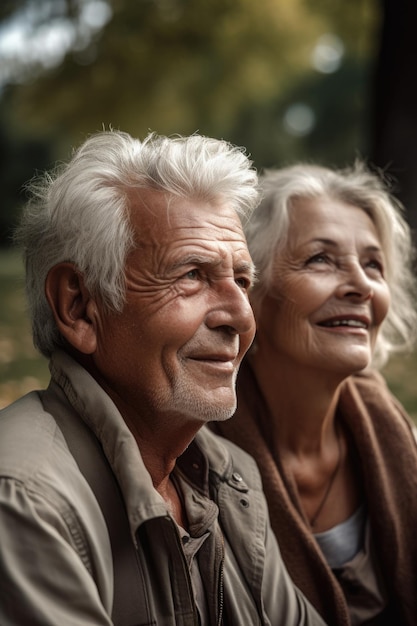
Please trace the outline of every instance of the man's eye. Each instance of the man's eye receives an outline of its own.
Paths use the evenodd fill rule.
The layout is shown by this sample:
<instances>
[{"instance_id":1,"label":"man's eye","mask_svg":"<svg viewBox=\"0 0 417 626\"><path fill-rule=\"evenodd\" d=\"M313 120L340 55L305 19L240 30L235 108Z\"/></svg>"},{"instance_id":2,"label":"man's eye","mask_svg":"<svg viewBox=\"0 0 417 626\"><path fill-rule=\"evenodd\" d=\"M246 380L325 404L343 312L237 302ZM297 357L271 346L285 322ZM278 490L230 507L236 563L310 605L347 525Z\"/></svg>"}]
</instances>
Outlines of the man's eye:
<instances>
[{"instance_id":1,"label":"man's eye","mask_svg":"<svg viewBox=\"0 0 417 626\"><path fill-rule=\"evenodd\" d=\"M185 274L185 278L189 279L190 280L197 280L199 275L198 270L196 269L192 269Z\"/></svg>"},{"instance_id":2,"label":"man's eye","mask_svg":"<svg viewBox=\"0 0 417 626\"><path fill-rule=\"evenodd\" d=\"M248 290L250 287L251 283L249 279L245 277L236 277L235 280L236 284L243 289Z\"/></svg>"}]
</instances>

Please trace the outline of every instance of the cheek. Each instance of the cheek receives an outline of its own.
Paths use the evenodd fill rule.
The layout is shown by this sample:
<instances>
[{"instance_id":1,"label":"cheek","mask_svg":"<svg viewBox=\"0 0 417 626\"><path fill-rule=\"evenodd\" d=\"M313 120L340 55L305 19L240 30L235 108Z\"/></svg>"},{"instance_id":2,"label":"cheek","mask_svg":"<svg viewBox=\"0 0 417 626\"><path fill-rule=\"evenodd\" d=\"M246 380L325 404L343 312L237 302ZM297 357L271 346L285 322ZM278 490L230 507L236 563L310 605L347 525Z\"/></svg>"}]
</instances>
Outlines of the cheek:
<instances>
[{"instance_id":1,"label":"cheek","mask_svg":"<svg viewBox=\"0 0 417 626\"><path fill-rule=\"evenodd\" d=\"M256 326L254 319L251 330L247 332L240 335L239 348L239 353L242 358L251 345L255 337L256 331Z\"/></svg>"},{"instance_id":2,"label":"cheek","mask_svg":"<svg viewBox=\"0 0 417 626\"><path fill-rule=\"evenodd\" d=\"M322 273L315 274L304 272L295 272L276 282L275 292L276 307L282 308L283 316L305 318L323 305L333 293L335 288L335 282L332 276L327 276Z\"/></svg>"},{"instance_id":3,"label":"cheek","mask_svg":"<svg viewBox=\"0 0 417 626\"><path fill-rule=\"evenodd\" d=\"M192 339L198 332L204 321L204 312L194 299L178 298L163 307L156 310L151 314L147 310L145 315L129 317L129 328L128 339L130 339L130 346L136 345L140 355L138 360L142 362L146 361L149 367L158 367L163 360L165 364L172 363L178 351Z\"/></svg>"},{"instance_id":4,"label":"cheek","mask_svg":"<svg viewBox=\"0 0 417 626\"><path fill-rule=\"evenodd\" d=\"M391 298L389 289L387 284L383 286L378 285L374 290L374 299L373 304L375 321L375 325L380 325L384 320L388 313L390 306L391 302Z\"/></svg>"}]
</instances>

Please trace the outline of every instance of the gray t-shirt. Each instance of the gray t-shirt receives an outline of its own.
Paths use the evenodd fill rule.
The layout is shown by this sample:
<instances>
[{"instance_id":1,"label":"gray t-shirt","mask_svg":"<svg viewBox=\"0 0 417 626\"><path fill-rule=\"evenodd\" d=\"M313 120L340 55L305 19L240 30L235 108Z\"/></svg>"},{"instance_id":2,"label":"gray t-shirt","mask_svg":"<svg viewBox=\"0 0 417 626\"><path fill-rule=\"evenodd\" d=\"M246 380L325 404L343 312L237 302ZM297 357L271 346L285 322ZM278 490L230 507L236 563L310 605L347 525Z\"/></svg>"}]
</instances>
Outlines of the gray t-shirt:
<instances>
[{"instance_id":1,"label":"gray t-shirt","mask_svg":"<svg viewBox=\"0 0 417 626\"><path fill-rule=\"evenodd\" d=\"M317 542L331 568L342 586L349 608L352 626L358 626L380 614L387 607L387 594L378 571L376 556L372 548L370 526L365 506L363 504L352 516L340 524L326 531L314 535Z\"/></svg>"}]
</instances>

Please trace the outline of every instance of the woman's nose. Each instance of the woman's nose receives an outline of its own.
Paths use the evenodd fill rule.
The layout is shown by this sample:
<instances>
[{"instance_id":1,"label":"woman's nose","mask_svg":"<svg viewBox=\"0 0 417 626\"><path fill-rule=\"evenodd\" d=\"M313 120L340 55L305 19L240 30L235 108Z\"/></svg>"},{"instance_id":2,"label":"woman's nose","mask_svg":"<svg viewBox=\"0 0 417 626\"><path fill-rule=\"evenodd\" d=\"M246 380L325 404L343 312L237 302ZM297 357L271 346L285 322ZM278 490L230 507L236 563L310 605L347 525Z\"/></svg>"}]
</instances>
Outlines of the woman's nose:
<instances>
[{"instance_id":1,"label":"woman's nose","mask_svg":"<svg viewBox=\"0 0 417 626\"><path fill-rule=\"evenodd\" d=\"M359 263L356 262L349 265L343 273L343 280L342 280L339 288L339 292L342 297L353 297L362 300L367 300L373 298L373 291L372 282L364 269Z\"/></svg>"}]
</instances>

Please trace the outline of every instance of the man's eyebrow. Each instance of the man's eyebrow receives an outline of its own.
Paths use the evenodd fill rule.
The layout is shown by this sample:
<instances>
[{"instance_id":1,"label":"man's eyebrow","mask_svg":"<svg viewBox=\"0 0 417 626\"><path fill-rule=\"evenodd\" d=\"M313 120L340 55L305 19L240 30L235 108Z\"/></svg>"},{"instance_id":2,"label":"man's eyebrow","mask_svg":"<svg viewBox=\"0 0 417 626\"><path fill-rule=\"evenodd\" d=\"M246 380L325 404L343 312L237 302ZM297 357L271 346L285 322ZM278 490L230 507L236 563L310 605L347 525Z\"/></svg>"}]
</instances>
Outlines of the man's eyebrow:
<instances>
[{"instance_id":1,"label":"man's eyebrow","mask_svg":"<svg viewBox=\"0 0 417 626\"><path fill-rule=\"evenodd\" d=\"M254 264L250 262L242 262L241 263L234 267L234 270L235 274L248 274L253 282L256 280L256 270Z\"/></svg>"},{"instance_id":2,"label":"man's eyebrow","mask_svg":"<svg viewBox=\"0 0 417 626\"><path fill-rule=\"evenodd\" d=\"M213 258L214 257L196 254L190 254L180 259L170 266L171 271L175 271L189 265L210 265L215 266L221 264L221 259L214 260ZM256 281L256 270L253 262L243 261L234 266L233 270L235 274L249 274L252 281Z\"/></svg>"},{"instance_id":3,"label":"man's eyebrow","mask_svg":"<svg viewBox=\"0 0 417 626\"><path fill-rule=\"evenodd\" d=\"M220 261L213 263L213 258L208 256L196 254L195 253L182 257L175 262L169 267L174 271L188 265L202 265L215 264L220 263Z\"/></svg>"}]
</instances>

